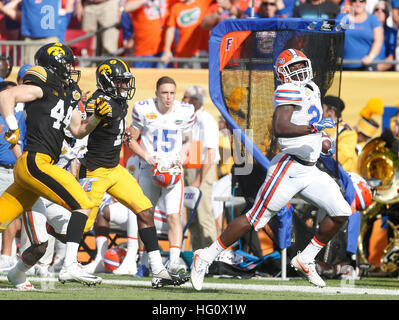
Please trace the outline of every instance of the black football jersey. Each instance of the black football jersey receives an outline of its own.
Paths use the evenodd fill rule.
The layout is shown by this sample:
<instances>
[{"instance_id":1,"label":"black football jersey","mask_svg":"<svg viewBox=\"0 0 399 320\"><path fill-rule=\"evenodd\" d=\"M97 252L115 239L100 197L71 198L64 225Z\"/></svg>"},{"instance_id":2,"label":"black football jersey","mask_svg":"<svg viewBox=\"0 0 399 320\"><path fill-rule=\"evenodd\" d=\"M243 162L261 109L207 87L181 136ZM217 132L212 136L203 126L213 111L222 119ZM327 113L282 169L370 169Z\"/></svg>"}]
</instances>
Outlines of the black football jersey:
<instances>
[{"instance_id":1,"label":"black football jersey","mask_svg":"<svg viewBox=\"0 0 399 320\"><path fill-rule=\"evenodd\" d=\"M24 84L39 86L43 91L43 98L31 102L25 103L26 119L27 128L26 133L26 142L24 150L39 152L50 155L56 164L60 155L65 134L64 129L69 125L73 110L77 105L81 97L81 91L77 84L72 84L68 87L64 87L60 79L50 70L39 66L35 66L27 71L23 79Z\"/></svg>"},{"instance_id":2,"label":"black football jersey","mask_svg":"<svg viewBox=\"0 0 399 320\"><path fill-rule=\"evenodd\" d=\"M87 103L94 102L97 98L102 96L111 104L112 110L112 117L103 119L89 135L88 140L87 151L81 161L86 168L92 171L100 167L112 168L118 165L120 161L120 156L124 135L126 128L126 120L128 108L128 105L126 101L118 101L108 96L100 90L98 90L88 99ZM92 114L86 110L88 117Z\"/></svg>"}]
</instances>

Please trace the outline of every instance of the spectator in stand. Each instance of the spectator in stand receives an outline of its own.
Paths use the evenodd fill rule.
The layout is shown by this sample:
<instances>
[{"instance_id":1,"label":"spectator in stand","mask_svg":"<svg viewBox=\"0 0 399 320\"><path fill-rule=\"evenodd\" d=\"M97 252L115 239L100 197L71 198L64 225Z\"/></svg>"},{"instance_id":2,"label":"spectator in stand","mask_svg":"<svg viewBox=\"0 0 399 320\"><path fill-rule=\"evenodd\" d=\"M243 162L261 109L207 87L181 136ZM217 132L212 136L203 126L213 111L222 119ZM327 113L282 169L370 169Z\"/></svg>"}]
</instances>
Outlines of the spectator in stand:
<instances>
[{"instance_id":1,"label":"spectator in stand","mask_svg":"<svg viewBox=\"0 0 399 320\"><path fill-rule=\"evenodd\" d=\"M10 57L0 56L0 82L2 82L8 77L11 72L12 68L12 66L10 62Z\"/></svg>"},{"instance_id":2,"label":"spectator in stand","mask_svg":"<svg viewBox=\"0 0 399 320\"><path fill-rule=\"evenodd\" d=\"M381 49L384 39L384 31L381 23L375 15L366 13L366 0L352 0L352 7L349 14L339 14L336 19L342 23L346 28L345 37L344 60L361 60L361 63L344 64L344 70L366 70L371 71L376 70L376 65L372 64L373 60L377 57Z\"/></svg>"},{"instance_id":3,"label":"spectator in stand","mask_svg":"<svg viewBox=\"0 0 399 320\"><path fill-rule=\"evenodd\" d=\"M392 6L392 19L395 26L399 26L399 0L392 0L391 4Z\"/></svg>"},{"instance_id":4,"label":"spectator in stand","mask_svg":"<svg viewBox=\"0 0 399 320\"><path fill-rule=\"evenodd\" d=\"M278 3L281 3L281 1L273 0L263 0L259 8L258 15L261 18L269 18L276 17L276 16L278 9Z\"/></svg>"},{"instance_id":5,"label":"spectator in stand","mask_svg":"<svg viewBox=\"0 0 399 320\"><path fill-rule=\"evenodd\" d=\"M76 15L76 18L79 23L82 21L83 13L83 6L81 0L62 0L60 6L59 10L59 14L58 27L59 33L58 37L60 42L64 43L65 39L66 31L73 16Z\"/></svg>"},{"instance_id":6,"label":"spectator in stand","mask_svg":"<svg viewBox=\"0 0 399 320\"><path fill-rule=\"evenodd\" d=\"M134 37L132 21L130 14L123 10L121 14L120 23L120 28L122 32L123 45L124 51L124 55L125 57L134 55Z\"/></svg>"},{"instance_id":7,"label":"spectator in stand","mask_svg":"<svg viewBox=\"0 0 399 320\"><path fill-rule=\"evenodd\" d=\"M5 30L2 30L2 37L7 40L20 40L20 30L21 12L19 8L21 0L14 0L6 1L0 2L0 12L4 14L5 16L4 20L5 24Z\"/></svg>"},{"instance_id":8,"label":"spectator in stand","mask_svg":"<svg viewBox=\"0 0 399 320\"><path fill-rule=\"evenodd\" d=\"M208 30L212 30L214 26L216 26L220 22L226 19L239 18L247 18L246 12L240 9L240 0L220 0L215 3L211 4L207 10L202 20L200 25L202 29Z\"/></svg>"},{"instance_id":9,"label":"spectator in stand","mask_svg":"<svg viewBox=\"0 0 399 320\"><path fill-rule=\"evenodd\" d=\"M135 57L144 57L148 58L159 57L163 54L165 27L166 20L169 14L171 6L177 0L129 0L124 7L125 12L130 13L133 26L134 54ZM132 66L136 68L155 68L160 66L157 62L137 61Z\"/></svg>"},{"instance_id":10,"label":"spectator in stand","mask_svg":"<svg viewBox=\"0 0 399 320\"><path fill-rule=\"evenodd\" d=\"M174 56L178 58L201 57L207 55L209 35L208 31L201 28L200 24L204 16L207 9L213 0L181 0L173 5L168 19L166 25L164 52L160 60L165 64L169 64L171 60ZM177 65L180 68L200 68L200 63L188 63L184 62ZM177 41L175 41L175 31L177 34ZM174 48L174 41L176 42Z\"/></svg>"},{"instance_id":11,"label":"spectator in stand","mask_svg":"<svg viewBox=\"0 0 399 320\"><path fill-rule=\"evenodd\" d=\"M376 59L379 60L386 60L391 61L395 60L395 54L397 34L397 29L392 28L387 25L387 19L390 13L390 6L388 2L384 1L379 1L375 6L373 13L376 16L383 26L384 34L384 42L382 43L382 47L380 52ZM394 71L394 65L390 64L377 64L377 71Z\"/></svg>"},{"instance_id":12,"label":"spectator in stand","mask_svg":"<svg viewBox=\"0 0 399 320\"><path fill-rule=\"evenodd\" d=\"M114 55L118 49L119 31L116 25L120 22L120 9L119 0L84 0L83 7L82 28L85 32L89 33L97 31L100 28L105 28L110 27L101 33L101 49L100 55Z\"/></svg>"},{"instance_id":13,"label":"spectator in stand","mask_svg":"<svg viewBox=\"0 0 399 320\"><path fill-rule=\"evenodd\" d=\"M277 16L280 18L284 18L293 17L293 13L296 6L296 0L285 0L281 1L284 3L282 5L280 4L281 0L277 1L277 9L278 7Z\"/></svg>"},{"instance_id":14,"label":"spectator in stand","mask_svg":"<svg viewBox=\"0 0 399 320\"><path fill-rule=\"evenodd\" d=\"M26 42L37 42L37 45L30 45L26 47L24 59L24 63L34 64L34 55L39 48L45 43L59 42L58 34L59 35L58 27L59 14L58 16L59 0L45 0L41 1L31 0L25 0L21 2L21 34Z\"/></svg>"},{"instance_id":15,"label":"spectator in stand","mask_svg":"<svg viewBox=\"0 0 399 320\"><path fill-rule=\"evenodd\" d=\"M340 13L340 9L338 5L332 1L326 0L307 0L306 2L302 3L298 6L296 6L293 13L293 17L312 19L318 18L325 19L334 19Z\"/></svg>"}]
</instances>

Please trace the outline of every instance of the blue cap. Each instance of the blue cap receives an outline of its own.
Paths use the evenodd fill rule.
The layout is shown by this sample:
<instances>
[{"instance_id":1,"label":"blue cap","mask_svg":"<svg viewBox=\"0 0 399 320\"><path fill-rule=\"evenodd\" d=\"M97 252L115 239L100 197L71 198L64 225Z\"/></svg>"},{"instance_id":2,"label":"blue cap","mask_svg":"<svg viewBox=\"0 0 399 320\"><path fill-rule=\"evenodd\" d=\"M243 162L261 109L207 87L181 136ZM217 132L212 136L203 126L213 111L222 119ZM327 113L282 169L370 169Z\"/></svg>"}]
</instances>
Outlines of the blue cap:
<instances>
[{"instance_id":1,"label":"blue cap","mask_svg":"<svg viewBox=\"0 0 399 320\"><path fill-rule=\"evenodd\" d=\"M26 65L21 66L18 72L17 77L17 81L24 76L28 69L32 67L32 65L28 64L24 64Z\"/></svg>"}]
</instances>

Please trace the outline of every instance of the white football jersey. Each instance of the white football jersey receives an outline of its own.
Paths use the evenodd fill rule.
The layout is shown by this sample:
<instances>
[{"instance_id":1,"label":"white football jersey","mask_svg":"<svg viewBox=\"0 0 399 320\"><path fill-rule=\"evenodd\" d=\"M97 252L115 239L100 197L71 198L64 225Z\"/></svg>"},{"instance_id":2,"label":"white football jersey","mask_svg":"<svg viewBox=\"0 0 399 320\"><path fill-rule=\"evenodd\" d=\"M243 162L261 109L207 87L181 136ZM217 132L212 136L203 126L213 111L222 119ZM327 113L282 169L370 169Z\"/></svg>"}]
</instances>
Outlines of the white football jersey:
<instances>
[{"instance_id":1,"label":"white football jersey","mask_svg":"<svg viewBox=\"0 0 399 320\"><path fill-rule=\"evenodd\" d=\"M323 116L323 109L321 103L321 98L318 86L314 82L310 81L304 86L300 86L290 83L286 83L278 86L274 93L273 103L274 109L282 105L295 105L294 111L291 118L291 123L298 125L309 125L320 121ZM297 156L303 160L311 162L316 162L319 157L322 148L321 139L321 133L316 133L297 137L285 138L277 138L282 152Z\"/></svg>"},{"instance_id":2,"label":"white football jersey","mask_svg":"<svg viewBox=\"0 0 399 320\"><path fill-rule=\"evenodd\" d=\"M183 138L183 133L191 130L195 120L195 113L193 105L180 102L175 100L172 112L165 114L161 114L156 107L156 99L147 99L134 103L132 113L132 126L136 129L141 131L141 144L148 154L160 157L164 157L176 154L181 151Z\"/></svg>"}]
</instances>

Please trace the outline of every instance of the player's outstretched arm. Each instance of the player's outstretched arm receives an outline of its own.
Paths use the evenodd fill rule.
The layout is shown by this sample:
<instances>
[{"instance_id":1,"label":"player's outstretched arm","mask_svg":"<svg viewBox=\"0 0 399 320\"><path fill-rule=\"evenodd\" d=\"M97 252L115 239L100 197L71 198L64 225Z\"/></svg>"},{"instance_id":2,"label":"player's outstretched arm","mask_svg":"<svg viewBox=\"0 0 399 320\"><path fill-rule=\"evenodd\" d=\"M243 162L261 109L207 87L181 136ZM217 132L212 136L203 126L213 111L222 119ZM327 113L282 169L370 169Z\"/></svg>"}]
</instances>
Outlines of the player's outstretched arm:
<instances>
[{"instance_id":1,"label":"player's outstretched arm","mask_svg":"<svg viewBox=\"0 0 399 320\"><path fill-rule=\"evenodd\" d=\"M0 92L0 113L5 120L9 129L4 135L4 139L11 145L11 148L17 144L20 138L19 133L18 121L17 120L14 113L14 109L18 102L30 102L43 97L43 92L41 88L37 86L22 84Z\"/></svg>"},{"instance_id":2,"label":"player's outstretched arm","mask_svg":"<svg viewBox=\"0 0 399 320\"><path fill-rule=\"evenodd\" d=\"M75 138L80 139L92 132L101 121L103 119L112 117L112 108L108 102L101 98L97 98L95 101L87 103L86 108L87 113L91 115L85 120L82 119L80 112L76 109L73 111L70 123L68 128L72 134Z\"/></svg>"}]
</instances>

